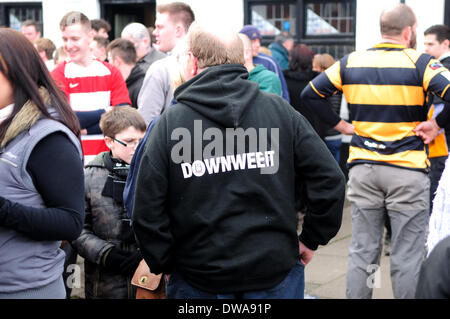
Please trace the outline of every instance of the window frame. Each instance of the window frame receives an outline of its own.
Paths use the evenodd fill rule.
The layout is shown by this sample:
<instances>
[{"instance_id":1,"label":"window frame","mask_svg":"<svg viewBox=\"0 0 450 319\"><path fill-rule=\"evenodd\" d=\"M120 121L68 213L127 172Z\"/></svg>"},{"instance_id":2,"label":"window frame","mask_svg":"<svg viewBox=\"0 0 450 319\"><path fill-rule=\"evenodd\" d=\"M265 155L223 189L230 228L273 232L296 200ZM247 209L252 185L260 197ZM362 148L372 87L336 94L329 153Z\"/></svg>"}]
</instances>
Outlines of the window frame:
<instances>
[{"instance_id":1,"label":"window frame","mask_svg":"<svg viewBox=\"0 0 450 319\"><path fill-rule=\"evenodd\" d=\"M9 14L9 10L12 8L25 8L40 9L41 13L40 15L41 15L40 21L37 21L40 27L41 31L40 30L42 37L44 34L44 25L43 16L42 1L40 2L10 2L0 3L0 25L3 25L7 27L10 27Z\"/></svg>"},{"instance_id":2,"label":"window frame","mask_svg":"<svg viewBox=\"0 0 450 319\"><path fill-rule=\"evenodd\" d=\"M450 0L445 0L444 7L444 24L448 26L450 26Z\"/></svg>"},{"instance_id":3,"label":"window frame","mask_svg":"<svg viewBox=\"0 0 450 319\"><path fill-rule=\"evenodd\" d=\"M356 25L357 21L356 16L356 10L357 0L351 0L335 1L338 2L350 2L354 4L352 12L353 18L353 34L334 34L312 35L306 35L306 25L307 21L306 16L306 4L313 3L321 3L330 2L330 0L244 0L244 24L251 24L251 11L252 13L251 7L254 5L263 5L281 3L296 4L296 34L293 38L298 42L303 43L309 46L321 45L326 46L338 45L339 46L351 46L353 52L356 45ZM261 45L267 46L274 41L275 36L262 36Z\"/></svg>"},{"instance_id":4,"label":"window frame","mask_svg":"<svg viewBox=\"0 0 450 319\"><path fill-rule=\"evenodd\" d=\"M354 3L351 14L353 17L353 32L345 34L332 34L310 35L306 35L307 19L307 15L306 10L304 10L303 17L303 22L302 26L303 26L302 34L303 38L308 39L321 39L326 38L341 39L345 39L351 37L355 38L356 32L356 0L344 0L340 1L332 0L301 0L303 9L306 9L306 4L317 4L333 2L340 3L338 4L345 3Z\"/></svg>"}]
</instances>

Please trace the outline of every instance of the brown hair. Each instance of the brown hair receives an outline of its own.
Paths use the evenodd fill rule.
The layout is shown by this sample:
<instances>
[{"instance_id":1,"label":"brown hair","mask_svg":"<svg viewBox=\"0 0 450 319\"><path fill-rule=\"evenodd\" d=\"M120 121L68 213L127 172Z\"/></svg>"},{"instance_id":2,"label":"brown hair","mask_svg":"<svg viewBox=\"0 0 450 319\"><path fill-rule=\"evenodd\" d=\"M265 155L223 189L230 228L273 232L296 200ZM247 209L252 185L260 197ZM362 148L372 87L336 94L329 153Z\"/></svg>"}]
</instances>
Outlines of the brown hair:
<instances>
[{"instance_id":1,"label":"brown hair","mask_svg":"<svg viewBox=\"0 0 450 319\"><path fill-rule=\"evenodd\" d=\"M446 40L450 40L450 27L449 27L445 25L434 25L428 28L424 31L424 35L434 34L435 35L438 42L441 43Z\"/></svg>"},{"instance_id":2,"label":"brown hair","mask_svg":"<svg viewBox=\"0 0 450 319\"><path fill-rule=\"evenodd\" d=\"M111 30L111 25L106 20L102 19L94 19L92 20L91 21L91 28L97 31L97 32L102 28L103 28L108 32L112 31Z\"/></svg>"},{"instance_id":3,"label":"brown hair","mask_svg":"<svg viewBox=\"0 0 450 319\"><path fill-rule=\"evenodd\" d=\"M101 48L102 47L106 49L109 43L109 39L96 35L98 36L94 36L93 41L97 42L97 48Z\"/></svg>"},{"instance_id":4,"label":"brown hair","mask_svg":"<svg viewBox=\"0 0 450 319\"><path fill-rule=\"evenodd\" d=\"M316 63L321 69L321 71L325 71L327 69L332 65L336 62L335 61L333 57L329 54L326 53L322 54L316 54L313 59L313 63Z\"/></svg>"},{"instance_id":5,"label":"brown hair","mask_svg":"<svg viewBox=\"0 0 450 319\"><path fill-rule=\"evenodd\" d=\"M195 17L194 13L190 7L190 6L185 3L181 2L171 2L173 3L163 4L158 6L156 10L160 13L168 13L170 17L173 22L182 22L185 30L187 32L191 24L195 21Z\"/></svg>"},{"instance_id":6,"label":"brown hair","mask_svg":"<svg viewBox=\"0 0 450 319\"><path fill-rule=\"evenodd\" d=\"M198 60L198 67L201 69L217 65L237 63L240 64L244 64L244 51L243 44L237 33L229 33L224 35L228 38L222 38L218 35L210 31L208 31L196 23L193 23L188 33L188 48Z\"/></svg>"},{"instance_id":7,"label":"brown hair","mask_svg":"<svg viewBox=\"0 0 450 319\"><path fill-rule=\"evenodd\" d=\"M36 21L29 19L30 20L26 20L21 23L21 27L32 26L34 27L36 32L40 32L40 27L38 23Z\"/></svg>"},{"instance_id":8,"label":"brown hair","mask_svg":"<svg viewBox=\"0 0 450 319\"><path fill-rule=\"evenodd\" d=\"M4 138L7 130L13 119L27 101L33 102L43 115L44 117L56 120L67 126L75 135L79 137L80 129L78 119L68 103L67 99L63 92L57 87L44 63L33 45L25 36L18 32L8 28L0 27L0 41L3 45L0 46L0 71L7 79L11 84L14 90L14 105L13 112L0 125L0 142ZM50 98L49 102L58 114L58 118L55 118L48 112L46 103L40 93L41 86L48 91Z\"/></svg>"},{"instance_id":9,"label":"brown hair","mask_svg":"<svg viewBox=\"0 0 450 319\"><path fill-rule=\"evenodd\" d=\"M64 60L66 59L68 55L65 51L63 45L56 50L54 59L55 63L62 63L57 61L62 58Z\"/></svg>"},{"instance_id":10,"label":"brown hair","mask_svg":"<svg viewBox=\"0 0 450 319\"><path fill-rule=\"evenodd\" d=\"M45 38L42 38L35 40L34 45L35 43L36 48L38 51L39 52L45 51L45 52L47 59L51 60L53 58L53 54L56 49L56 47L54 43L49 39Z\"/></svg>"},{"instance_id":11,"label":"brown hair","mask_svg":"<svg viewBox=\"0 0 450 319\"><path fill-rule=\"evenodd\" d=\"M129 106L116 106L106 113L102 114L99 125L101 129L104 136L113 137L117 134L126 129L130 127L133 127L140 131L145 132L146 130L146 124L144 119L136 109Z\"/></svg>"},{"instance_id":12,"label":"brown hair","mask_svg":"<svg viewBox=\"0 0 450 319\"><path fill-rule=\"evenodd\" d=\"M77 11L72 11L68 13L61 19L60 24L60 29L63 30L67 27L70 26L78 24L82 25L87 31L91 31L91 23L88 17L82 13Z\"/></svg>"},{"instance_id":13,"label":"brown hair","mask_svg":"<svg viewBox=\"0 0 450 319\"><path fill-rule=\"evenodd\" d=\"M304 44L296 43L290 53L289 69L294 71L301 72L310 72L312 69L312 62L314 54L310 48Z\"/></svg>"},{"instance_id":14,"label":"brown hair","mask_svg":"<svg viewBox=\"0 0 450 319\"><path fill-rule=\"evenodd\" d=\"M399 36L406 27L410 26L412 27L416 22L416 17L412 9L408 6L404 4L400 3L392 9L383 11L380 17L380 31L382 35L395 36Z\"/></svg>"},{"instance_id":15,"label":"brown hair","mask_svg":"<svg viewBox=\"0 0 450 319\"><path fill-rule=\"evenodd\" d=\"M136 50L133 42L130 41L122 38L117 38L110 43L107 48L107 51L111 53L112 58L119 56L126 64L131 65L136 63Z\"/></svg>"}]
</instances>

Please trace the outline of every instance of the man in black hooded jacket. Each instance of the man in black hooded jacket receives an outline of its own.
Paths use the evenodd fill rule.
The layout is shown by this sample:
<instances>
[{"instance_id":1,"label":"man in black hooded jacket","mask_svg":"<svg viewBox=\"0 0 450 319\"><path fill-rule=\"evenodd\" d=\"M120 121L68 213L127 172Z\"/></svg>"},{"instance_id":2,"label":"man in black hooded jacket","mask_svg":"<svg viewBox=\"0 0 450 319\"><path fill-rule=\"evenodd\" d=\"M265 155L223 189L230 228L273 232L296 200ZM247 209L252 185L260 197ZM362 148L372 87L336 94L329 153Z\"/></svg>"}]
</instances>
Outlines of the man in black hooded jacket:
<instances>
[{"instance_id":1,"label":"man in black hooded jacket","mask_svg":"<svg viewBox=\"0 0 450 319\"><path fill-rule=\"evenodd\" d=\"M304 267L311 259L318 245L325 245L340 229L345 192L345 179L332 155L304 117L297 112L281 97L260 91L257 84L247 80L248 73L243 65L242 43L237 34L230 32L215 33L194 23L188 32L188 50L184 69L187 82L181 85L175 92L177 103L164 112L155 126L145 147L138 175L132 221L138 244L152 272L170 274L167 289L167 298L303 298L304 284ZM301 234L297 235L297 216L296 201L301 197L306 211Z\"/></svg>"}]
</instances>

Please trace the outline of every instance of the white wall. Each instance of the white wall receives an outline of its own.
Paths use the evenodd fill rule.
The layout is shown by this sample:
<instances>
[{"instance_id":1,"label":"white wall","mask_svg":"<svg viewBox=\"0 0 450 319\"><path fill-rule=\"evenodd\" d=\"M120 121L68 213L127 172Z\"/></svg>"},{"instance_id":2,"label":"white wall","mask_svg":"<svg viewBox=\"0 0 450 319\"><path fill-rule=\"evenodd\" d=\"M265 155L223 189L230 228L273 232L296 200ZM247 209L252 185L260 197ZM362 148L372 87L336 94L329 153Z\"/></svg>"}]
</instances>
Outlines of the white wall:
<instances>
[{"instance_id":1,"label":"white wall","mask_svg":"<svg viewBox=\"0 0 450 319\"><path fill-rule=\"evenodd\" d=\"M90 19L95 19L100 17L100 6L98 0L42 0L43 16L45 35L46 38L50 38L55 44L58 47L62 45L61 32L59 28L59 24L62 17L67 13L71 11L80 11L86 15Z\"/></svg>"},{"instance_id":2,"label":"white wall","mask_svg":"<svg viewBox=\"0 0 450 319\"><path fill-rule=\"evenodd\" d=\"M444 24L444 18L445 0L406 0L405 3L413 8L413 9L416 14L418 22L417 33L417 51L424 52L424 37L423 32L429 27L436 24Z\"/></svg>"},{"instance_id":3,"label":"white wall","mask_svg":"<svg viewBox=\"0 0 450 319\"><path fill-rule=\"evenodd\" d=\"M81 11L91 19L100 18L100 6L98 0L0 0L0 2L42 2L45 37L52 39L58 47L62 44L61 35L59 28L59 22L65 13L73 10L77 11ZM194 12L197 20L203 25L207 26L209 25L213 26L224 25L230 26L233 30L238 31L242 28L244 19L244 0L181 0L190 5ZM386 8L400 2L400 0L379 0L375 1L363 0L357 0L356 25L356 50L362 50L367 49L380 41L379 24L379 17L382 11ZM417 49L423 52L423 31L431 25L443 23L445 0L407 0L405 2L412 7L418 17L417 40ZM156 5L175 1L173 0L156 0Z\"/></svg>"},{"instance_id":4,"label":"white wall","mask_svg":"<svg viewBox=\"0 0 450 319\"><path fill-rule=\"evenodd\" d=\"M222 25L230 27L237 32L242 28L244 19L244 7L243 0L181 0L181 2L187 3L194 12L196 20L202 25L206 27L211 26L218 26ZM157 0L156 5L173 2L175 0Z\"/></svg>"},{"instance_id":5,"label":"white wall","mask_svg":"<svg viewBox=\"0 0 450 319\"><path fill-rule=\"evenodd\" d=\"M364 50L376 44L381 38L379 30L379 19L380 15L383 10L400 2L399 0L379 0L375 1L361 0L357 0L356 29L356 50ZM442 24L444 21L444 10L445 4L444 0L407 0L404 2L412 8L416 14L418 22L417 33L417 50L421 52L424 50L423 41L423 32L430 26L434 24Z\"/></svg>"},{"instance_id":6,"label":"white wall","mask_svg":"<svg viewBox=\"0 0 450 319\"><path fill-rule=\"evenodd\" d=\"M100 18L100 6L98 0L0 0L1 3L6 3L10 2L19 3L23 2L26 3L34 2L38 3L42 3L42 10L44 29L44 37L51 39L58 48L62 43L61 34L59 27L59 22L64 15L70 11L80 11L87 15L89 19Z\"/></svg>"}]
</instances>

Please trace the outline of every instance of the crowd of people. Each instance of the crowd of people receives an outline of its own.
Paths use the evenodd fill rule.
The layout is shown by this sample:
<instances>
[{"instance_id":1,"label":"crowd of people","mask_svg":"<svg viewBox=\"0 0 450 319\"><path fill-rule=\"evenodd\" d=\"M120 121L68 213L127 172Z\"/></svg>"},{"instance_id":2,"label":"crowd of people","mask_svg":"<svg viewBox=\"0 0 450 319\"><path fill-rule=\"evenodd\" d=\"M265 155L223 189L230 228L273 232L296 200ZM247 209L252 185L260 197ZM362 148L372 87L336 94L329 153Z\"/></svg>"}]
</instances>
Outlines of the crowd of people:
<instances>
[{"instance_id":1,"label":"crowd of people","mask_svg":"<svg viewBox=\"0 0 450 319\"><path fill-rule=\"evenodd\" d=\"M409 6L401 3L382 12L380 19L381 42L368 50L354 52L336 61L330 54L317 54L284 31L263 51L261 33L254 25L246 25L237 33L226 27L205 27L196 22L191 7L181 1L158 5L154 29L133 21L122 30L120 38L109 40L110 24L102 19L90 20L81 12L70 11L59 20L63 46L57 49L51 40L42 38L37 23L26 20L20 32L0 27L0 61L0 298L70 298L71 290L67 268L75 263L78 255L84 258L85 298L135 299L137 290L130 280L143 259L153 274L163 274L167 298L277 298L304 299L305 282L304 269L320 245L326 245L340 230L345 197L351 202L352 238L349 249L346 293L348 298L372 298L373 289L368 283L370 265L379 264L385 224L388 228L392 247L389 255L394 298L450 298L449 258L450 212L448 205L450 163L446 164L450 129L450 27L435 25L425 30L425 54L415 51L417 17ZM348 185L339 165L342 135L351 135ZM348 103L350 118L348 122L340 117L341 103Z\"/></svg>"}]
</instances>

